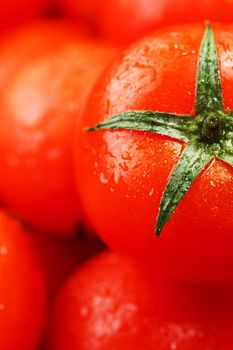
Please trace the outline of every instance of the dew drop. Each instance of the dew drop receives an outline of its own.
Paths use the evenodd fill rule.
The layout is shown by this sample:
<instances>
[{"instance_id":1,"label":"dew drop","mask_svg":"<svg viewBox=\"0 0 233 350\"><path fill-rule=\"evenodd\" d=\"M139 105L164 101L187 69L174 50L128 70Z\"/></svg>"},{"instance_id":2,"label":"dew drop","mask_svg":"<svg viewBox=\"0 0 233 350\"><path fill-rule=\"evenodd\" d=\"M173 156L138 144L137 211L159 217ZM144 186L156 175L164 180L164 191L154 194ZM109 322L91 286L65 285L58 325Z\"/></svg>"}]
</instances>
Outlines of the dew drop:
<instances>
[{"instance_id":1,"label":"dew drop","mask_svg":"<svg viewBox=\"0 0 233 350\"><path fill-rule=\"evenodd\" d=\"M170 350L176 350L177 348L177 344L174 342L172 342L170 346Z\"/></svg>"},{"instance_id":2,"label":"dew drop","mask_svg":"<svg viewBox=\"0 0 233 350\"><path fill-rule=\"evenodd\" d=\"M100 178L100 182L104 184L107 184L108 182L108 180L105 176L103 172L101 172L99 178Z\"/></svg>"},{"instance_id":3,"label":"dew drop","mask_svg":"<svg viewBox=\"0 0 233 350\"><path fill-rule=\"evenodd\" d=\"M6 246L1 246L0 249L0 255L5 256L8 254L8 250Z\"/></svg>"},{"instance_id":4,"label":"dew drop","mask_svg":"<svg viewBox=\"0 0 233 350\"><path fill-rule=\"evenodd\" d=\"M82 307L80 310L80 315L83 317L87 317L88 315L88 311L87 307Z\"/></svg>"},{"instance_id":5,"label":"dew drop","mask_svg":"<svg viewBox=\"0 0 233 350\"><path fill-rule=\"evenodd\" d=\"M150 198L153 194L154 190L154 189L153 187L149 193Z\"/></svg>"}]
</instances>

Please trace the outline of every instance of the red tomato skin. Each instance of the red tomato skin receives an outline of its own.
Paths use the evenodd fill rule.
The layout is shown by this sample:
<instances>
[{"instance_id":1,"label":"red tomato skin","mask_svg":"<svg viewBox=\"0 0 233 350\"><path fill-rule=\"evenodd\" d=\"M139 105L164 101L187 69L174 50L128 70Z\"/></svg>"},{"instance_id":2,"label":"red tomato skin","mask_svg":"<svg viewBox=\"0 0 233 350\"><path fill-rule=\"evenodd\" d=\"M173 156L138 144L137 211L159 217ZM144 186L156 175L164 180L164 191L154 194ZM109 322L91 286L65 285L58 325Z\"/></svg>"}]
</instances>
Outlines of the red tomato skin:
<instances>
[{"instance_id":1,"label":"red tomato skin","mask_svg":"<svg viewBox=\"0 0 233 350\"><path fill-rule=\"evenodd\" d=\"M233 22L233 5L232 1L224 0L181 0L174 2L174 0L109 0L102 1L94 0L89 0L84 2L76 0L62 0L64 9L70 16L78 18L83 18L92 23L99 35L121 45L126 45L135 40L139 39L145 35L156 29L164 26L185 23L193 23L206 20L224 22Z\"/></svg>"},{"instance_id":2,"label":"red tomato skin","mask_svg":"<svg viewBox=\"0 0 233 350\"><path fill-rule=\"evenodd\" d=\"M109 253L104 253L91 260L73 274L57 296L53 309L49 335L49 350L71 350L75 349L86 350L107 350L111 349L120 350L136 349L135 350L149 349L169 350L174 348L178 350L216 350L220 348L224 350L230 349L232 345L232 320L229 322L230 311L228 314L221 305L216 312L216 299L218 307L226 297L221 298L223 290L213 291L214 297L210 298L209 289L194 287L174 286L164 285L145 276L142 272L129 258ZM230 300L232 299L228 293L228 308L232 309Z\"/></svg>"},{"instance_id":3,"label":"red tomato skin","mask_svg":"<svg viewBox=\"0 0 233 350\"><path fill-rule=\"evenodd\" d=\"M75 183L73 171L73 136L75 125L81 113L90 89L99 75L108 63L116 54L116 50L102 43L80 39L80 31L64 23L56 22L43 22L24 27L21 31L12 33L4 38L0 50L0 54L2 85L0 84L2 117L0 123L0 166L1 170L0 181L0 197L5 207L30 224L33 228L43 231L61 234L71 234L79 223L81 216L81 210L79 201L75 188Z\"/></svg>"},{"instance_id":4,"label":"red tomato skin","mask_svg":"<svg viewBox=\"0 0 233 350\"><path fill-rule=\"evenodd\" d=\"M224 281L233 279L233 238L232 234L233 220L232 210L233 196L233 168L218 160L213 161L199 176L183 199L159 238L154 235L159 203L171 172L179 158L183 145L179 142L155 134L130 131L101 131L90 133L83 131L85 127L92 126L113 115L128 110L151 110L184 114L194 114L195 89L198 54L205 26L201 24L176 27L155 33L134 46L102 76L95 88L88 104L76 142L76 167L83 170L77 173L77 183L84 207L97 232L111 248L119 252L126 252L135 257L157 274L169 279L192 281ZM232 26L224 25L213 25L219 55L224 104L226 110L233 109L232 91L233 87L233 77L231 68L233 39Z\"/></svg>"},{"instance_id":5,"label":"red tomato skin","mask_svg":"<svg viewBox=\"0 0 233 350\"><path fill-rule=\"evenodd\" d=\"M0 29L5 29L19 24L34 18L38 17L45 11L48 6L49 2L48 0L20 0L22 1L14 0L10 0L8 1L2 1L0 9Z\"/></svg>"},{"instance_id":6,"label":"red tomato skin","mask_svg":"<svg viewBox=\"0 0 233 350\"><path fill-rule=\"evenodd\" d=\"M19 349L29 350L36 349L41 339L45 327L46 305L46 288L44 275L40 266L29 237L22 229L19 224L2 211L0 213L0 306L1 310L0 315L0 340L1 348L5 350L12 350Z\"/></svg>"}]
</instances>

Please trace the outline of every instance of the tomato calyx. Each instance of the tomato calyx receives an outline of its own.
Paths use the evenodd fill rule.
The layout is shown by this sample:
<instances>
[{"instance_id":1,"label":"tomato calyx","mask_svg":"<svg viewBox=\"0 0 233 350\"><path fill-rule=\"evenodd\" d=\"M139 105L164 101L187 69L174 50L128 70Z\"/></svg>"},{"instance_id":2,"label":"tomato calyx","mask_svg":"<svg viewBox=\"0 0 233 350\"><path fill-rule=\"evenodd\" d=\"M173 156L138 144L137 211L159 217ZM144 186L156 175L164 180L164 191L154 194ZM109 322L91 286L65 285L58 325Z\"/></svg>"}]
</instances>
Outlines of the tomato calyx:
<instances>
[{"instance_id":1,"label":"tomato calyx","mask_svg":"<svg viewBox=\"0 0 233 350\"><path fill-rule=\"evenodd\" d=\"M203 142L209 143L210 144L215 143L221 140L222 137L224 132L222 125L221 120L218 116L214 115L210 115L205 118L201 127L201 133Z\"/></svg>"},{"instance_id":2,"label":"tomato calyx","mask_svg":"<svg viewBox=\"0 0 233 350\"><path fill-rule=\"evenodd\" d=\"M225 112L224 110L218 60L217 51L213 33L209 23L206 28L202 43L200 48L197 73L195 108L196 114L194 118L192 115L181 115L154 111L138 110L124 112L113 116L99 124L88 129L88 131L95 131L103 129L112 130L116 129L135 130L146 132L152 132L179 140L185 142L185 146L176 166L169 179L161 199L156 227L156 236L160 235L164 226L170 219L182 199L189 189L196 178L215 157L216 157L233 166L233 111Z\"/></svg>"}]
</instances>

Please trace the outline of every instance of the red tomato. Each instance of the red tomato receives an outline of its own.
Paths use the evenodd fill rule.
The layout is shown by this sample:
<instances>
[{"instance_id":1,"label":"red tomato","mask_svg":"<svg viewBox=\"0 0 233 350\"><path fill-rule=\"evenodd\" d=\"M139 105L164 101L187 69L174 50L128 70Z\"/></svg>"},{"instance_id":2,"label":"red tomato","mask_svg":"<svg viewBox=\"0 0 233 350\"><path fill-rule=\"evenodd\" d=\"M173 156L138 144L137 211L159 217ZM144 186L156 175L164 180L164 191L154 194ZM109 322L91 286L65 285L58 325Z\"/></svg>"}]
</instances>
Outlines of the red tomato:
<instances>
[{"instance_id":1,"label":"red tomato","mask_svg":"<svg viewBox=\"0 0 233 350\"><path fill-rule=\"evenodd\" d=\"M135 40L140 38L144 35L157 28L162 26L187 22L187 23L208 20L214 21L233 22L233 2L228 0L181 0L177 1L171 0L108 0L102 1L91 0L83 2L78 0L63 0L65 10L72 16L81 17L93 22L91 23L96 27L99 34L104 37L120 44L127 44Z\"/></svg>"},{"instance_id":2,"label":"red tomato","mask_svg":"<svg viewBox=\"0 0 233 350\"><path fill-rule=\"evenodd\" d=\"M196 179L165 227L159 239L154 234L159 205L164 190L169 180L171 173L179 159L184 148L184 142L150 132L127 130L101 130L87 133L84 128L93 126L119 113L131 110L149 110L170 113L194 115L195 107L198 56L205 29L204 24L177 27L158 32L135 45L103 75L94 89L87 107L77 139L76 150L77 182L84 206L96 230L108 245L119 252L125 251L151 267L155 273L167 278L194 281L220 281L233 279L233 238L232 234L233 220L233 167L215 158ZM220 69L224 108L226 112L233 109L233 101L232 97L233 81L232 69L233 63L233 26L215 25L214 31L220 64Z\"/></svg>"},{"instance_id":3,"label":"red tomato","mask_svg":"<svg viewBox=\"0 0 233 350\"><path fill-rule=\"evenodd\" d=\"M44 276L37 260L30 241L25 232L23 232L19 224L9 217L2 211L0 214L0 340L1 348L5 350L13 350L17 349L30 350L35 349L38 345L41 338L44 327L45 319L45 301L46 297Z\"/></svg>"},{"instance_id":4,"label":"red tomato","mask_svg":"<svg viewBox=\"0 0 233 350\"><path fill-rule=\"evenodd\" d=\"M68 27L63 23L51 23L47 22L26 27L5 37L0 48L0 70L1 82L0 89L1 93L0 148L0 198L7 209L13 212L34 227L42 230L65 234L72 232L80 220L81 212L79 201L75 189L75 183L73 173L73 132L75 124L81 113L90 89L95 81L106 65L116 54L116 50L104 44L80 39L79 31L75 31L73 26Z\"/></svg>"},{"instance_id":5,"label":"red tomato","mask_svg":"<svg viewBox=\"0 0 233 350\"><path fill-rule=\"evenodd\" d=\"M178 350L218 350L229 350L233 346L232 326L232 294L226 293L227 289L204 288L163 285L157 282L153 283L127 258L109 253L105 253L93 259L75 273L63 287L56 300L53 312L49 337L49 350L107 350L111 349L118 350L141 349ZM220 305L222 300L224 305Z\"/></svg>"},{"instance_id":6,"label":"red tomato","mask_svg":"<svg viewBox=\"0 0 233 350\"><path fill-rule=\"evenodd\" d=\"M90 257L98 252L103 248L103 244L94 236L89 236L82 232L78 232L79 236L75 236L68 239L67 237L60 237L48 235L43 235L39 233L32 233L31 237L36 251L43 267L47 281L50 296L53 296L54 294L64 281L71 273L78 266Z\"/></svg>"},{"instance_id":7,"label":"red tomato","mask_svg":"<svg viewBox=\"0 0 233 350\"><path fill-rule=\"evenodd\" d=\"M12 25L16 25L25 21L39 16L45 10L48 5L49 1L47 0L19 0L21 1L15 0L9 0L7 1L1 1L0 12L0 29L4 28L12 26Z\"/></svg>"}]
</instances>

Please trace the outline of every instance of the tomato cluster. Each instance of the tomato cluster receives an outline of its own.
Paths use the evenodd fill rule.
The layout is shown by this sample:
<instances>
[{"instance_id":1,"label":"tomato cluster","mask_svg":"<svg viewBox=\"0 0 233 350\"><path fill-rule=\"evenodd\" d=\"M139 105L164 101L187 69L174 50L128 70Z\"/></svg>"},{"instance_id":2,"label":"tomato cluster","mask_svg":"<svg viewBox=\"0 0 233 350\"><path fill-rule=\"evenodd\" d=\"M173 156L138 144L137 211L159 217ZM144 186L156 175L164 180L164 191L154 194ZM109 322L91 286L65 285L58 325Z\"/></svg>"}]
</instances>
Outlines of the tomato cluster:
<instances>
[{"instance_id":1,"label":"tomato cluster","mask_svg":"<svg viewBox=\"0 0 233 350\"><path fill-rule=\"evenodd\" d=\"M233 238L233 14L233 3L227 0L179 0L106 0L35 0L8 0L0 9L0 242L0 342L2 350L156 350L229 350L233 348Z\"/></svg>"}]
</instances>

